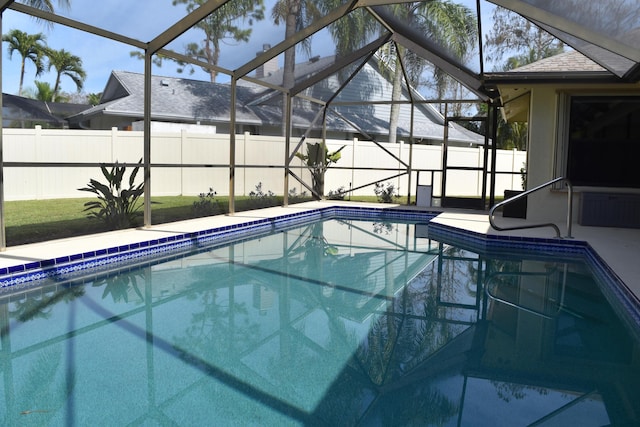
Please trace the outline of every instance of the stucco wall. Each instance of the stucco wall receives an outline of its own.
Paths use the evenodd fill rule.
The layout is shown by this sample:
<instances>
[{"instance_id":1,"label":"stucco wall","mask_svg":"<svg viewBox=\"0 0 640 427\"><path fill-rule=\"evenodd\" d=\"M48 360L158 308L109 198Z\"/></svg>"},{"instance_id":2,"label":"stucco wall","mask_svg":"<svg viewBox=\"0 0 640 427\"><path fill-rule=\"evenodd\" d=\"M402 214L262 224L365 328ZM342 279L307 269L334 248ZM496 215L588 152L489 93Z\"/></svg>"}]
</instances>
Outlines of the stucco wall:
<instances>
[{"instance_id":1,"label":"stucco wall","mask_svg":"<svg viewBox=\"0 0 640 427\"><path fill-rule=\"evenodd\" d=\"M557 130L563 126L566 119L561 100L564 96L577 95L617 95L624 96L631 95L640 96L640 85L626 84L607 85L603 84L596 85L592 84L577 85L572 83L563 85L540 85L529 88L531 93L529 107L528 181L527 185L529 189L547 182L559 176L563 176L565 172L556 157L566 138ZM567 216L567 195L566 188L556 190L550 187L529 196L527 218L538 221L548 221L565 224ZM581 193L586 191L605 192L639 192L633 189L598 188L576 187L574 193L573 221L578 221L579 215Z\"/></svg>"},{"instance_id":2,"label":"stucco wall","mask_svg":"<svg viewBox=\"0 0 640 427\"><path fill-rule=\"evenodd\" d=\"M558 117L558 93L554 88L546 87L540 87L532 90L530 101L530 116L528 154L528 176L527 185L528 189L541 185L557 177L555 169L555 151L557 135ZM565 191L555 190L549 187L529 196L527 210L527 218L532 220L558 222L566 221L567 209L567 196Z\"/></svg>"}]
</instances>

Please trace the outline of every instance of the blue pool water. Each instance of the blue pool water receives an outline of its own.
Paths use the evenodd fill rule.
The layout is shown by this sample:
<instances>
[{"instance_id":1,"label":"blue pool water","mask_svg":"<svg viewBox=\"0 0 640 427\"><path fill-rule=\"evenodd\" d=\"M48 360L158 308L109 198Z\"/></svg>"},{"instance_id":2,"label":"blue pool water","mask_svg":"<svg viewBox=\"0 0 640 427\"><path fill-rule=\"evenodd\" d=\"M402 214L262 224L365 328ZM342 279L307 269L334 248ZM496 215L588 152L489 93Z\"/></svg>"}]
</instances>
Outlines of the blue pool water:
<instances>
[{"instance_id":1,"label":"blue pool water","mask_svg":"<svg viewBox=\"0 0 640 427\"><path fill-rule=\"evenodd\" d=\"M34 286L0 295L1 352L0 421L2 425L192 425L249 426L320 425L405 426L633 425L640 422L640 368L637 336L619 312L610 292L580 255L561 252L541 256L540 250L484 249L427 237L426 225L376 219L335 218L315 221L221 246L202 246L121 270L64 279L58 275Z\"/></svg>"}]
</instances>

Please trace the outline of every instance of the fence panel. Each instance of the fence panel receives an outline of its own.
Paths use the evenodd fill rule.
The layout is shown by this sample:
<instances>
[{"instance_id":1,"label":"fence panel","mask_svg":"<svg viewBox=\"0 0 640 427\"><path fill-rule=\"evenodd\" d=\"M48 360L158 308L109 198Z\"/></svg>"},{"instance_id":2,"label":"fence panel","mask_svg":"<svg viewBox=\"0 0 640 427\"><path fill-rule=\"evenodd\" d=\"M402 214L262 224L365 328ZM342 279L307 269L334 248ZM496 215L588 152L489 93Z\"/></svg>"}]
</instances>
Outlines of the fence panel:
<instances>
[{"instance_id":1,"label":"fence panel","mask_svg":"<svg viewBox=\"0 0 640 427\"><path fill-rule=\"evenodd\" d=\"M212 188L220 195L229 195L229 167L230 151L229 135L180 132L153 131L151 137L151 165L182 164L186 167L168 167L152 166L151 194L155 196L170 195L198 195ZM134 164L143 156L143 133L138 131L50 130L37 127L33 129L3 129L4 162L20 162L109 163L116 162ZM392 183L405 196L408 191L409 176L388 178L403 172L407 169L398 159L409 164L411 146L406 143L391 144L381 143L396 159L372 142L353 140L327 140L328 151L334 151L343 146L340 160L326 173L325 192L334 191L341 187L347 190L377 181ZM89 194L77 190L93 178L104 181L98 166L48 167L29 167L25 166L5 167L5 200L18 200L85 197ZM236 135L235 195L247 195L261 183L263 192L271 191L280 195L284 192L285 145L282 138L247 134ZM517 173L497 175L496 195L502 194L504 189L521 189L520 169L526 160L526 153L513 150L497 150L497 170ZM439 170L442 166L442 147L434 145L413 145L413 170ZM481 173L473 173L458 177L454 174L448 177L448 191L462 195L473 195L479 192ZM481 165L482 149L475 148L451 147L449 154L449 165L475 167ZM291 170L311 187L311 176L301 159L292 158ZM431 173L420 174L420 184L432 184L437 196L442 174L435 173L435 182L431 182ZM288 189L300 194L308 190L294 178L290 176ZM354 195L374 195L372 184L353 192ZM413 172L411 194L415 193L416 176ZM299 141L293 140L290 147L291 153ZM306 143L299 148L301 152L306 153ZM309 143L319 142L315 139L307 139Z\"/></svg>"}]
</instances>

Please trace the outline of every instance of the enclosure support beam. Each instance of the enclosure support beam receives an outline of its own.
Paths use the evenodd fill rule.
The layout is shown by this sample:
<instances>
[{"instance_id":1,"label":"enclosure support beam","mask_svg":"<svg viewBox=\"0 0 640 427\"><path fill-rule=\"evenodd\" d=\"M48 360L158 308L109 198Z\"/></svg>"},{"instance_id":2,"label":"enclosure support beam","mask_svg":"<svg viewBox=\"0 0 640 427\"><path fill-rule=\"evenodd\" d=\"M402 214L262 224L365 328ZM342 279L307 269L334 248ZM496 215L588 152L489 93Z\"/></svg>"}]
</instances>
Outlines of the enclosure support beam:
<instances>
[{"instance_id":1,"label":"enclosure support beam","mask_svg":"<svg viewBox=\"0 0 640 427\"><path fill-rule=\"evenodd\" d=\"M3 148L3 132L0 131L0 251L6 250L6 241L5 216L4 185L4 171ZM3 123L3 117L2 110L3 112L2 96L0 96L0 123ZM2 70L2 50L0 44L0 70ZM2 12L0 12L0 34L2 34ZM0 95L2 91L2 73L0 73Z\"/></svg>"},{"instance_id":2,"label":"enclosure support beam","mask_svg":"<svg viewBox=\"0 0 640 427\"><path fill-rule=\"evenodd\" d=\"M228 213L231 215L235 214L235 179L236 157L236 87L237 81L235 76L231 76L230 114L229 133L230 138L229 169L229 206Z\"/></svg>"},{"instance_id":3,"label":"enclosure support beam","mask_svg":"<svg viewBox=\"0 0 640 427\"><path fill-rule=\"evenodd\" d=\"M143 153L144 175L144 227L151 227L151 173L150 169L151 143L151 137L150 133L151 123L151 86L152 60L150 51L146 48L145 52L144 75L144 103L143 138Z\"/></svg>"},{"instance_id":4,"label":"enclosure support beam","mask_svg":"<svg viewBox=\"0 0 640 427\"><path fill-rule=\"evenodd\" d=\"M412 175L413 159L413 155L414 135L413 137L414 129L415 109L415 105L412 101L411 106L410 117L410 126L409 149L409 158L407 170L408 170L408 186L407 201L407 205L411 204ZM416 203L417 201L417 189L416 191Z\"/></svg>"},{"instance_id":5,"label":"enclosure support beam","mask_svg":"<svg viewBox=\"0 0 640 427\"><path fill-rule=\"evenodd\" d=\"M497 138L498 116L498 106L489 103L488 111L489 115L487 124L490 129L492 141L491 148L491 165L490 188L489 206L493 206L495 203L496 170L497 171L496 163L497 159L497 145L498 143Z\"/></svg>"},{"instance_id":6,"label":"enclosure support beam","mask_svg":"<svg viewBox=\"0 0 640 427\"><path fill-rule=\"evenodd\" d=\"M445 108L444 115L445 121L444 123L442 153L442 172L443 170L441 181L441 206L444 207L444 202L446 195L446 188L447 172L446 174L448 151L448 128L449 124L448 117L448 103L445 103Z\"/></svg>"},{"instance_id":7,"label":"enclosure support beam","mask_svg":"<svg viewBox=\"0 0 640 427\"><path fill-rule=\"evenodd\" d=\"M285 144L285 163L284 180L283 203L284 207L288 206L288 195L289 179L290 165L291 159L289 154L290 150L291 134L292 122L291 124L292 108L292 103L291 92L286 92L284 99L285 101L283 106L286 110Z\"/></svg>"}]
</instances>

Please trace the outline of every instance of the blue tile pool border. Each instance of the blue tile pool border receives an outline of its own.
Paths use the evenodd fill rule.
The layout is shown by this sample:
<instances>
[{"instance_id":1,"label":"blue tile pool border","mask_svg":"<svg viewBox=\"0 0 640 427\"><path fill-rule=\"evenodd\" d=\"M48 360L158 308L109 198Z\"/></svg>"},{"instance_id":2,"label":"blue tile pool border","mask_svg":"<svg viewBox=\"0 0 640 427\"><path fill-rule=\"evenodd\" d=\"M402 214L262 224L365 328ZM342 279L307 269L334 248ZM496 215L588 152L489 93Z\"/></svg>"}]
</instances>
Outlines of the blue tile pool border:
<instances>
[{"instance_id":1,"label":"blue tile pool border","mask_svg":"<svg viewBox=\"0 0 640 427\"><path fill-rule=\"evenodd\" d=\"M441 212L412 209L345 206L331 206L323 208L305 210L268 218L252 220L241 223L123 245L22 264L0 269L0 293L37 286L44 281L62 282L86 275L129 268L136 265L183 254L185 251L220 246L303 224L316 219L344 219L410 221L427 225L429 238L479 253L496 253L516 250L530 255L542 257L557 254L580 257L587 263L598 280L605 284L603 291L610 303L625 313L624 319L633 331L640 330L640 302L622 281L586 242L566 239L551 239L482 234L430 221Z\"/></svg>"}]
</instances>

